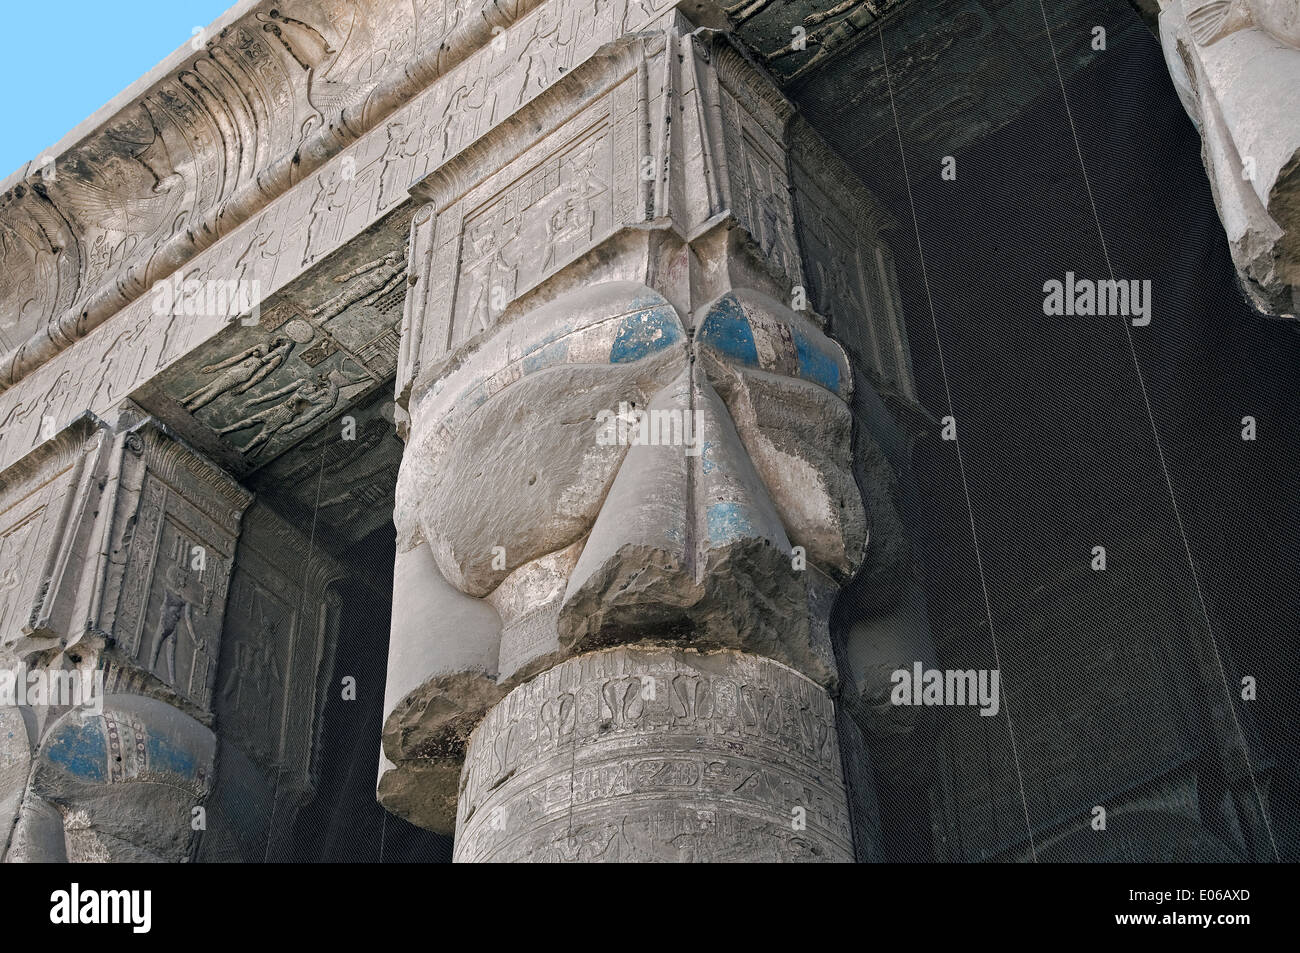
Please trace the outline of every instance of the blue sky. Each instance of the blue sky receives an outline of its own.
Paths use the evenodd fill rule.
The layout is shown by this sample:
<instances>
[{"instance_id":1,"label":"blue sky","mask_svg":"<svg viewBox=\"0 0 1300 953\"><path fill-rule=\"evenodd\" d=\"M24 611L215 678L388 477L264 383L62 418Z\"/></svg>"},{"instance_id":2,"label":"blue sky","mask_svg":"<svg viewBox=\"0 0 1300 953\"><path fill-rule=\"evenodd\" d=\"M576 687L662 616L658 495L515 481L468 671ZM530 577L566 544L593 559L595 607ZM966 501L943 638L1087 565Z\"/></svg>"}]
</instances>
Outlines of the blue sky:
<instances>
[{"instance_id":1,"label":"blue sky","mask_svg":"<svg viewBox=\"0 0 1300 953\"><path fill-rule=\"evenodd\" d=\"M6 90L0 105L0 180L41 154L92 113L181 46L188 46L194 26L206 26L237 0L5 0L0 6L0 89Z\"/></svg>"}]
</instances>

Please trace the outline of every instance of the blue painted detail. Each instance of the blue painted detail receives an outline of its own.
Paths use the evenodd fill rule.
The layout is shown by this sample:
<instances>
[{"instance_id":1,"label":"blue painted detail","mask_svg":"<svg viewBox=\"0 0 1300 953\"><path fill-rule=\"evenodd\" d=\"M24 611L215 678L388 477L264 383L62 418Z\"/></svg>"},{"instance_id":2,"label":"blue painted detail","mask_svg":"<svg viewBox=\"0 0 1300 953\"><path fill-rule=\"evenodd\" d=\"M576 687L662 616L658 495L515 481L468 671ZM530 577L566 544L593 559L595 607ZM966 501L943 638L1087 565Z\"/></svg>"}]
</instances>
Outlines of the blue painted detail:
<instances>
[{"instance_id":1,"label":"blue painted detail","mask_svg":"<svg viewBox=\"0 0 1300 953\"><path fill-rule=\"evenodd\" d=\"M711 458L711 454L712 448L716 445L711 441L704 441L702 445L701 456L701 460L702 470L705 475L711 473L719 466Z\"/></svg>"},{"instance_id":2,"label":"blue painted detail","mask_svg":"<svg viewBox=\"0 0 1300 953\"><path fill-rule=\"evenodd\" d=\"M468 401L470 410L477 410L477 408L483 406L487 399L487 384L477 384L469 393L465 395L464 399Z\"/></svg>"},{"instance_id":3,"label":"blue painted detail","mask_svg":"<svg viewBox=\"0 0 1300 953\"><path fill-rule=\"evenodd\" d=\"M48 746L48 759L75 776L91 781L104 781L106 767L107 747L101 721L97 717L80 721L73 720L60 729Z\"/></svg>"},{"instance_id":4,"label":"blue painted detail","mask_svg":"<svg viewBox=\"0 0 1300 953\"><path fill-rule=\"evenodd\" d=\"M150 734L147 743L148 764L151 771L168 772L189 779L196 777L197 773L192 752L172 746L167 738Z\"/></svg>"},{"instance_id":5,"label":"blue painted detail","mask_svg":"<svg viewBox=\"0 0 1300 953\"><path fill-rule=\"evenodd\" d=\"M833 392L838 393L840 378L840 370L838 362L833 356L816 347L803 332L796 330L794 335L801 377L818 384Z\"/></svg>"},{"instance_id":6,"label":"blue painted detail","mask_svg":"<svg viewBox=\"0 0 1300 953\"><path fill-rule=\"evenodd\" d=\"M706 520L709 539L712 544L722 544L756 535L750 518L748 506L733 502L723 502L709 505L706 514Z\"/></svg>"},{"instance_id":7,"label":"blue painted detail","mask_svg":"<svg viewBox=\"0 0 1300 953\"><path fill-rule=\"evenodd\" d=\"M657 307L650 310L639 312L621 319L619 332L611 346L609 361L614 364L631 363L663 350L682 339L682 333L675 312L669 307Z\"/></svg>"},{"instance_id":8,"label":"blue painted detail","mask_svg":"<svg viewBox=\"0 0 1300 953\"><path fill-rule=\"evenodd\" d=\"M552 365L566 363L570 346L568 340L557 340L542 348L533 350L526 355L523 362L523 371L525 375L530 374Z\"/></svg>"},{"instance_id":9,"label":"blue painted detail","mask_svg":"<svg viewBox=\"0 0 1300 953\"><path fill-rule=\"evenodd\" d=\"M573 333L572 321L566 321L558 327L550 331L533 343L524 353L526 355L530 354L556 341Z\"/></svg>"},{"instance_id":10,"label":"blue painted detail","mask_svg":"<svg viewBox=\"0 0 1300 953\"><path fill-rule=\"evenodd\" d=\"M752 329L742 307L733 294L727 294L715 304L702 322L699 333L699 341L734 359L747 365L757 367L759 363Z\"/></svg>"}]
</instances>

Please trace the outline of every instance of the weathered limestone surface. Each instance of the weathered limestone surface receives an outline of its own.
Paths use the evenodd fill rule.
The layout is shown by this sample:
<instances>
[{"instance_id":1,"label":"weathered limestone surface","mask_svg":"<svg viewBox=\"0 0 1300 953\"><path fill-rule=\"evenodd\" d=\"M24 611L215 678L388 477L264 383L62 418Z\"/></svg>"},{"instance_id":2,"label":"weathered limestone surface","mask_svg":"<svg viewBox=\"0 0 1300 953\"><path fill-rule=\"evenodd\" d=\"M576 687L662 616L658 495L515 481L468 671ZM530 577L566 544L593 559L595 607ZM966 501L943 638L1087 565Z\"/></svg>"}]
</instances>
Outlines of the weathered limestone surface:
<instances>
[{"instance_id":1,"label":"weathered limestone surface","mask_svg":"<svg viewBox=\"0 0 1300 953\"><path fill-rule=\"evenodd\" d=\"M516 688L489 713L473 735L461 784L456 849L459 861L720 862L852 861L853 845L832 701L820 686L779 663L747 654L673 649L614 648L574 657ZM791 824L802 811L807 826Z\"/></svg>"},{"instance_id":2,"label":"weathered limestone surface","mask_svg":"<svg viewBox=\"0 0 1300 953\"><path fill-rule=\"evenodd\" d=\"M7 791L6 860L182 860L189 856L195 839L191 813L210 793L216 745L211 713L212 685L239 520L251 497L232 480L147 420L116 434L87 416L10 470L3 491L7 588L0 662L9 671L97 677L93 711L50 697L6 709L6 721L16 730L5 746L17 794ZM26 762L31 770L20 780L15 770Z\"/></svg>"},{"instance_id":3,"label":"weathered limestone surface","mask_svg":"<svg viewBox=\"0 0 1300 953\"><path fill-rule=\"evenodd\" d=\"M860 487L870 434L853 435L855 388L886 391L896 406L912 406L913 386L890 256L879 236L888 221L740 47L674 13L657 30L618 38L412 190L427 203L411 218L409 281L397 376L398 417L407 442L397 489L398 559L379 800L423 827L456 832L458 860L868 859L878 843L874 798L860 769L849 786L839 756L834 701L844 678L829 621L837 590L858 571L869 543ZM614 439L636 408L665 426L652 439ZM840 321L853 343L848 351L826 333ZM848 669L855 696L869 675Z\"/></svg>"},{"instance_id":4,"label":"weathered limestone surface","mask_svg":"<svg viewBox=\"0 0 1300 953\"><path fill-rule=\"evenodd\" d=\"M1161 40L1172 78L1185 107L1203 137L1203 157L1241 282L1255 306L1268 313L1290 317L1300 316L1300 121L1300 7L1292 0L1163 0L1159 21Z\"/></svg>"},{"instance_id":5,"label":"weathered limestone surface","mask_svg":"<svg viewBox=\"0 0 1300 953\"><path fill-rule=\"evenodd\" d=\"M869 717L883 662L925 642L924 611L882 595L870 633L832 626L836 594L867 564L870 581L910 572L890 490L900 419L918 415L885 216L740 44L711 28L727 21L711 4L647 0L518 0L514 3L296 0L239 4L189 53L169 62L8 183L0 204L0 608L0 665L103 677L102 712L39 703L0 708L0 854L18 860L259 860L284 854L283 834L316 790L322 713L340 624L343 563L320 550L315 528L355 544L394 517L399 537L379 797L390 810L432 830L460 829L460 859L874 859L880 851L868 745L886 734ZM652 413L654 440L632 441L638 412Z\"/></svg>"}]
</instances>

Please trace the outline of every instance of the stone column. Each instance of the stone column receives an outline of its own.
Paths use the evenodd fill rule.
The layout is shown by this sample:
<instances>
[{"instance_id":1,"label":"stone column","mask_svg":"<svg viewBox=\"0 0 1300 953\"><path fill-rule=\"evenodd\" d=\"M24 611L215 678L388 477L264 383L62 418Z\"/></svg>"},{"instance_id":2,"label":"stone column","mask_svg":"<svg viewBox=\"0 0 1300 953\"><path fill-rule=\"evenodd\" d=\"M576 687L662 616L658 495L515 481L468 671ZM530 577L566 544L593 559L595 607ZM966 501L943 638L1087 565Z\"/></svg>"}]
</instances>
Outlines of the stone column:
<instances>
[{"instance_id":1,"label":"stone column","mask_svg":"<svg viewBox=\"0 0 1300 953\"><path fill-rule=\"evenodd\" d=\"M828 303L856 300L873 345L874 372L911 393L905 346L881 252L840 221L868 203L809 158L792 174L792 106L729 38L669 13L650 30L609 42L526 106L441 166L412 191L425 205L412 217L408 292L396 386L406 446L397 493L398 554L379 797L388 809L424 827L456 834L457 860L847 860L869 854L875 822L870 792L845 780L834 700L841 679L828 621L837 590L860 566L868 542L851 441L853 377L845 350L827 335ZM815 255L798 221L796 192L815 181L843 202L836 218L839 263Z\"/></svg>"},{"instance_id":2,"label":"stone column","mask_svg":"<svg viewBox=\"0 0 1300 953\"><path fill-rule=\"evenodd\" d=\"M1159 34L1173 81L1186 110L1203 137L1203 157L1240 279L1254 306L1267 313L1291 317L1300 315L1300 122L1300 14L1293 0L1160 0Z\"/></svg>"},{"instance_id":3,"label":"stone column","mask_svg":"<svg viewBox=\"0 0 1300 953\"><path fill-rule=\"evenodd\" d=\"M213 777L215 754L212 699L225 606L240 518L252 497L235 482L151 421L126 411L117 430L87 414L9 468L0 487L3 535L0 629L0 717L6 726L0 768L6 861L178 861L190 858Z\"/></svg>"}]
</instances>

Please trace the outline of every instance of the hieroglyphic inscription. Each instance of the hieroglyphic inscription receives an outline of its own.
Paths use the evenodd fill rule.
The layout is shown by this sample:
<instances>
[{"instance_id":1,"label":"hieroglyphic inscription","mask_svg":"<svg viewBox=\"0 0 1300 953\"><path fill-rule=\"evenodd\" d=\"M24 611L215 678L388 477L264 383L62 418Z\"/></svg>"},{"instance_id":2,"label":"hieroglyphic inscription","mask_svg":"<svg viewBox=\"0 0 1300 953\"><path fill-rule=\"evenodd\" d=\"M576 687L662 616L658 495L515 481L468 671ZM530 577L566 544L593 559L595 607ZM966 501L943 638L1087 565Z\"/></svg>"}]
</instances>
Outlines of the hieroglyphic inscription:
<instances>
[{"instance_id":1,"label":"hieroglyphic inscription","mask_svg":"<svg viewBox=\"0 0 1300 953\"><path fill-rule=\"evenodd\" d=\"M66 334L77 342L28 374L20 385L0 393L0 467L7 466L40 442L43 429L62 427L86 409L104 415L119 401L230 325L229 314L156 313L152 282L165 278L187 281L258 281L263 301L285 288L311 263L322 260L406 200L408 188L568 74L621 30L633 31L664 12L649 2L627 9L612 0L553 0L509 23L499 39L460 61L391 115L391 123L370 130L319 169L258 207L241 226L185 261L176 272L148 273L141 294L88 335ZM552 227L565 233L560 244L574 244L582 230L577 214L567 221L562 208ZM369 343L375 354L395 363L396 341L391 333ZM54 253L38 252L50 261L31 265L54 280L60 262ZM72 302L58 304L31 304L47 315ZM323 95L331 86L323 81L313 94ZM252 43L243 52L252 57L260 44ZM75 245L70 236L61 246Z\"/></svg>"},{"instance_id":2,"label":"hieroglyphic inscription","mask_svg":"<svg viewBox=\"0 0 1300 953\"><path fill-rule=\"evenodd\" d=\"M570 659L514 690L488 714L473 735L462 776L456 844L457 860L850 860L853 854L832 702L820 687L787 667L767 659L730 652L703 655L667 649L612 649Z\"/></svg>"}]
</instances>

